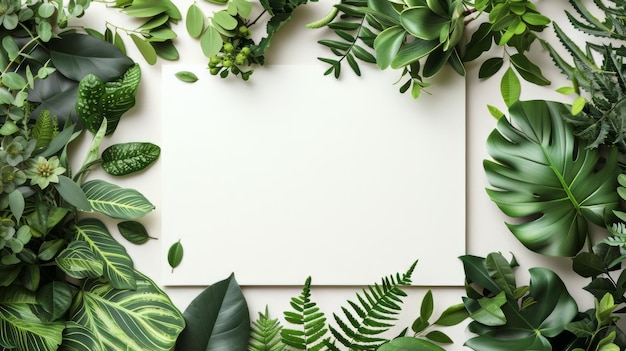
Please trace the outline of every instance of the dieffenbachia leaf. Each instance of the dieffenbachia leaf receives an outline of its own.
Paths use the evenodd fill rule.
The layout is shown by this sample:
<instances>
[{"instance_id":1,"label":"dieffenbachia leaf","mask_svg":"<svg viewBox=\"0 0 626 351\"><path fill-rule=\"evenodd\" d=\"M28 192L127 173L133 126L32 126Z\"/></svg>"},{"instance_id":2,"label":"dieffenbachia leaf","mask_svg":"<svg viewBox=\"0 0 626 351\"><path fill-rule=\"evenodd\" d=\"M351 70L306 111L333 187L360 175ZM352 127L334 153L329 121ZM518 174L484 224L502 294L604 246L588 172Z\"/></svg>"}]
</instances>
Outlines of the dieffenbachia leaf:
<instances>
[{"instance_id":1,"label":"dieffenbachia leaf","mask_svg":"<svg viewBox=\"0 0 626 351\"><path fill-rule=\"evenodd\" d=\"M133 263L125 248L111 236L106 227L100 220L93 218L80 220L75 227L74 241L84 241L96 257L102 262L104 275L111 285L119 289L132 289L136 288L136 283L134 277Z\"/></svg>"},{"instance_id":2,"label":"dieffenbachia leaf","mask_svg":"<svg viewBox=\"0 0 626 351\"><path fill-rule=\"evenodd\" d=\"M78 96L76 102L76 110L79 118L85 125L89 131L95 134L101 126L103 119L107 119L108 123L107 128L106 135L111 134L115 130L122 115L129 110L135 105L135 98L141 77L141 72L138 64L133 64L118 81L104 82L99 78L91 73L80 81L78 88Z\"/></svg>"},{"instance_id":3,"label":"dieffenbachia leaf","mask_svg":"<svg viewBox=\"0 0 626 351\"><path fill-rule=\"evenodd\" d=\"M121 345L126 349L136 351L169 351L173 349L179 334L185 326L184 318L166 294L152 281L141 273L133 271L133 279L136 283L136 289L131 290L121 289L116 289L106 282L99 279L89 279L85 281L77 295L70 310L70 320L81 326L91 333L84 336L89 341L97 341L99 347L94 350L119 350ZM74 329L74 333L80 333L80 329ZM77 338L79 335L72 335L73 340Z\"/></svg>"},{"instance_id":4,"label":"dieffenbachia leaf","mask_svg":"<svg viewBox=\"0 0 626 351\"><path fill-rule=\"evenodd\" d=\"M620 172L618 165L616 148L608 148L605 156L599 150L586 148L578 143L571 128L562 118L570 113L570 107L560 103L539 100L534 101L523 101L513 104L510 109L511 122L504 117L499 120L496 128L487 139L487 149L493 160L484 160L484 167L489 181L493 188L487 190L488 195L506 215L522 219L517 223L506 224L520 242L533 251L552 256L575 256L583 246L588 235L588 222L604 227L604 217L618 206L617 177Z\"/></svg>"},{"instance_id":5,"label":"dieffenbachia leaf","mask_svg":"<svg viewBox=\"0 0 626 351\"><path fill-rule=\"evenodd\" d=\"M103 170L112 175L119 176L130 174L144 169L154 162L160 156L160 148L154 144L146 142L129 142L131 143L116 144L112 145L103 151L101 157L103 162L102 165Z\"/></svg>"},{"instance_id":6,"label":"dieffenbachia leaf","mask_svg":"<svg viewBox=\"0 0 626 351\"><path fill-rule=\"evenodd\" d=\"M114 184L98 179L84 182L82 187L93 209L112 218L130 220L140 218L155 209L154 205L136 190L127 188L122 188Z\"/></svg>"}]
</instances>

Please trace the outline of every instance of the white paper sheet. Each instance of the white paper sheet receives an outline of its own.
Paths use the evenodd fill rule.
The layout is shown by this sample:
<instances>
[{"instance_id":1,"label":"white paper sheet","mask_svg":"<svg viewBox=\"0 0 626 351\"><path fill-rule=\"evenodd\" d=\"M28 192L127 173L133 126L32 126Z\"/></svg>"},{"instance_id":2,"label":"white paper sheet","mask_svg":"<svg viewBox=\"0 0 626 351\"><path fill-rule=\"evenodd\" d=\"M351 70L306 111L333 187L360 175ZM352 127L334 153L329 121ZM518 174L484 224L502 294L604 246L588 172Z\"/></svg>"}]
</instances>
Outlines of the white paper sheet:
<instances>
[{"instance_id":1,"label":"white paper sheet","mask_svg":"<svg viewBox=\"0 0 626 351\"><path fill-rule=\"evenodd\" d=\"M180 239L185 251L182 264L173 271L164 261L163 280L166 285L209 285L234 272L240 285L301 285L309 275L315 285L365 285L378 282L382 276L405 272L415 260L419 260L413 275L413 284L425 286L463 285L463 273L457 257L465 253L465 90L463 78L446 71L432 90L432 95L424 95L417 100L398 92L398 71L365 70L362 78L346 70L339 81L323 74L323 65L279 65L258 67L249 82L209 76L205 66L167 65L162 70L162 161L163 177L162 214L162 245L164 251ZM183 70L195 72L201 79L193 85L179 81L173 74Z\"/></svg>"}]
</instances>

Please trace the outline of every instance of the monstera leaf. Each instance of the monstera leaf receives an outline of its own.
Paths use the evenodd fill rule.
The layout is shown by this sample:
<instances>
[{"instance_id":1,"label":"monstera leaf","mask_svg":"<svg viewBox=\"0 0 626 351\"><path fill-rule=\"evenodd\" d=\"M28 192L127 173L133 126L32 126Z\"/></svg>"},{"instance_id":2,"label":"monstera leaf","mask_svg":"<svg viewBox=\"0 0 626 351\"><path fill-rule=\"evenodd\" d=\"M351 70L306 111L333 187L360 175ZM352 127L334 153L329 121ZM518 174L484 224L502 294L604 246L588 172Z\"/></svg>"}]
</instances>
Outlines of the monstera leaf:
<instances>
[{"instance_id":1,"label":"monstera leaf","mask_svg":"<svg viewBox=\"0 0 626 351\"><path fill-rule=\"evenodd\" d=\"M498 253L491 253L485 258L467 255L461 257L465 269L468 297L464 297L464 304L468 310L473 321L468 325L468 330L477 335L466 342L465 345L476 351L526 351L533 350L540 351L563 350L557 337L565 331L565 327L578 315L578 306L557 274L545 268L530 268L530 285L517 287L512 271L514 264L507 261ZM484 317L499 315L498 319Z\"/></svg>"},{"instance_id":2,"label":"monstera leaf","mask_svg":"<svg viewBox=\"0 0 626 351\"><path fill-rule=\"evenodd\" d=\"M488 137L487 148L494 161L484 160L484 166L489 182L496 189L487 189L488 195L506 215L520 219L519 223L508 223L508 227L523 245L536 252L553 256L574 256L583 246L588 235L588 221L604 227L604 216L612 211L618 205L617 178L619 173L616 148L608 148L605 160L599 150L585 148L575 137L570 126L564 122L562 116L569 114L570 108L562 103L544 101L521 101L510 106L511 121L501 117L496 128Z\"/></svg>"},{"instance_id":3,"label":"monstera leaf","mask_svg":"<svg viewBox=\"0 0 626 351\"><path fill-rule=\"evenodd\" d=\"M136 290L116 289L106 282L100 279L86 279L70 310L71 319L74 323L70 333L65 334L64 344L71 344L74 350L83 350L77 346L81 340L85 340L92 344L97 341L96 349L93 344L86 350L119 351L122 344L124 350L143 351L170 351L174 346L179 333L183 330L185 324L182 314L176 309L167 295L153 282L139 272L135 271Z\"/></svg>"}]
</instances>

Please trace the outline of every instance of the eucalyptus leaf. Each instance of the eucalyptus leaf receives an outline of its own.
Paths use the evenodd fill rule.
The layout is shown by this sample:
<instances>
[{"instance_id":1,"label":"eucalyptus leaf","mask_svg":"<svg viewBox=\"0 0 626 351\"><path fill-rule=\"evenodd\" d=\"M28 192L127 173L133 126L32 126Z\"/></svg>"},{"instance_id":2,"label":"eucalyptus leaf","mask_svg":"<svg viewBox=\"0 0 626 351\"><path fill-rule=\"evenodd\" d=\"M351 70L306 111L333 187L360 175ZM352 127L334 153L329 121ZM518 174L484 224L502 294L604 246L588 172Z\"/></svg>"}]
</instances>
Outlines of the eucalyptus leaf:
<instances>
[{"instance_id":1,"label":"eucalyptus leaf","mask_svg":"<svg viewBox=\"0 0 626 351\"><path fill-rule=\"evenodd\" d=\"M183 313L187 326L180 335L176 344L176 351L234 350L247 350L250 333L250 318L246 300L233 274L226 279L218 282L203 290L189 305Z\"/></svg>"}]
</instances>

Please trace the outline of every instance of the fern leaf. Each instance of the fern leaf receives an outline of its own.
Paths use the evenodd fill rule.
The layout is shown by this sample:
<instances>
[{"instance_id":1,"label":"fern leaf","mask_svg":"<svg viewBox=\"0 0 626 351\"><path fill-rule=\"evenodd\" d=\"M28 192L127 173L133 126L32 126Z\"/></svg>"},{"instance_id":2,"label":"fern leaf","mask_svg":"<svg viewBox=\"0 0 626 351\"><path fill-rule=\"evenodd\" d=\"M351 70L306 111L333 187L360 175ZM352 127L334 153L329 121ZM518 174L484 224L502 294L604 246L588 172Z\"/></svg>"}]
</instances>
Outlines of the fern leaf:
<instances>
[{"instance_id":1,"label":"fern leaf","mask_svg":"<svg viewBox=\"0 0 626 351\"><path fill-rule=\"evenodd\" d=\"M311 277L308 277L299 296L292 298L290 304L294 311L284 311L285 320L290 323L298 327L298 329L285 328L281 329L280 333L282 341L285 345L292 347L297 350L311 350L309 351L321 350L326 344L324 337L328 331L324 314L311 299Z\"/></svg>"},{"instance_id":2,"label":"fern leaf","mask_svg":"<svg viewBox=\"0 0 626 351\"><path fill-rule=\"evenodd\" d=\"M344 346L349 350L375 350L387 340L379 336L394 326L393 321L397 320L396 316L401 310L402 299L407 294L400 288L411 283L410 278L417 262L417 260L403 275L398 274L383 278L381 284L374 284L361 291L356 297L358 302L348 301L350 308L342 307L343 317L335 313L333 316L337 326L329 326L331 333L335 338L337 342Z\"/></svg>"},{"instance_id":3,"label":"fern leaf","mask_svg":"<svg viewBox=\"0 0 626 351\"><path fill-rule=\"evenodd\" d=\"M278 319L270 319L269 313L267 305L264 313L259 313L257 318L251 325L251 336L248 351L281 351L285 349L286 345L282 343L281 339L279 335L282 327Z\"/></svg>"},{"instance_id":4,"label":"fern leaf","mask_svg":"<svg viewBox=\"0 0 626 351\"><path fill-rule=\"evenodd\" d=\"M50 143L57 132L56 127L56 123L54 119L51 115L49 110L42 110L40 114L37 118L35 124L33 128L33 136L36 140L35 150L41 150L46 148Z\"/></svg>"}]
</instances>

